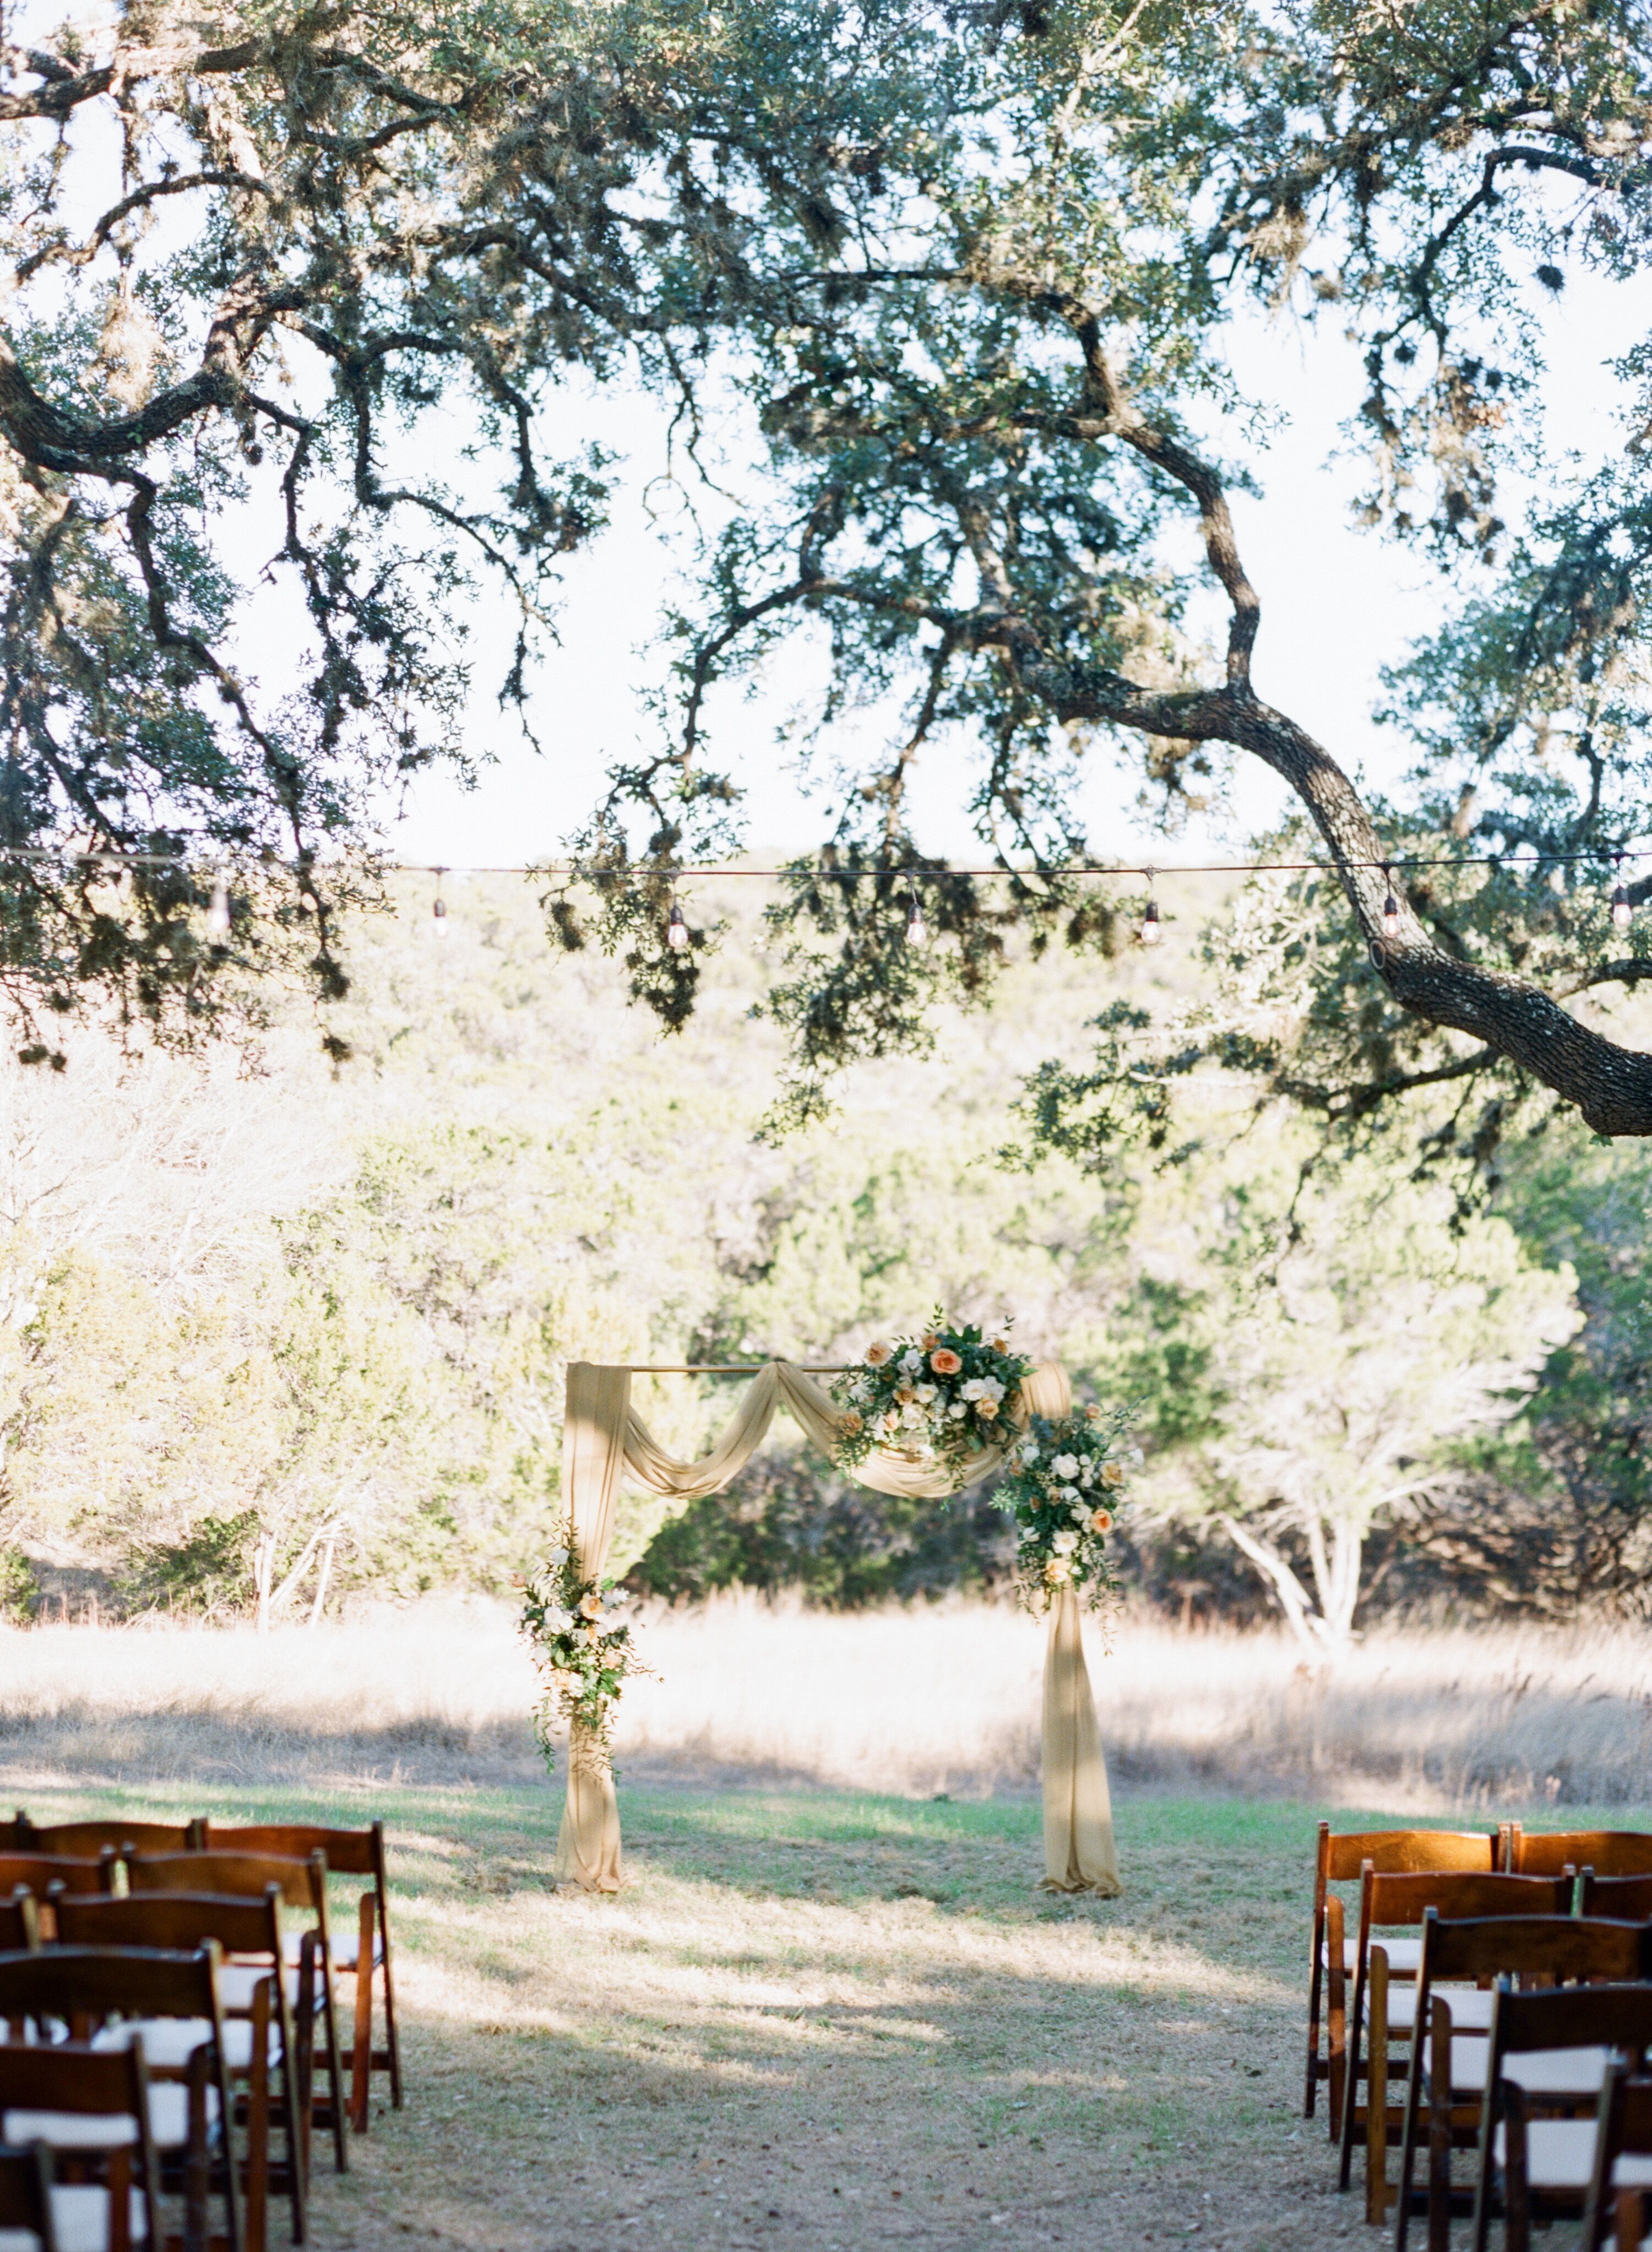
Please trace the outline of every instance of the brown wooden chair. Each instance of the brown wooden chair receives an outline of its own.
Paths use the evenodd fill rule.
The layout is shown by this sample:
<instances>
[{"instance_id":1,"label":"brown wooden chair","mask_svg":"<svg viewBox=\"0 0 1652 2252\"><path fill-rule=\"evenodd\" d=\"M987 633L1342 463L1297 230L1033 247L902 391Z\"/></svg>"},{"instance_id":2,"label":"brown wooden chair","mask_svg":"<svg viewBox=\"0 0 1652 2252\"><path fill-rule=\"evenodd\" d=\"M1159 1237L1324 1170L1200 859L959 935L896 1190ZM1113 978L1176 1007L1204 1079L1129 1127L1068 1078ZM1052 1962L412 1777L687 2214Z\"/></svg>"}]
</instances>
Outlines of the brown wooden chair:
<instances>
[{"instance_id":1,"label":"brown wooden chair","mask_svg":"<svg viewBox=\"0 0 1652 2252\"><path fill-rule=\"evenodd\" d=\"M52 2153L55 2179L50 2193L56 2228L65 2252L76 2246L105 2247L105 2252L131 2252L135 2243L160 2252L164 2242L160 2216L161 2172L150 2120L150 2089L140 2040L120 2051L102 2052L81 2043L0 2044L0 2134L7 2144L43 2143Z\"/></svg>"},{"instance_id":2,"label":"brown wooden chair","mask_svg":"<svg viewBox=\"0 0 1652 2252\"><path fill-rule=\"evenodd\" d=\"M1392 1933L1414 1930L1419 1966L1421 1929L1428 1909L1450 1917L1565 1915L1570 1906L1571 1882L1490 1872L1379 1872L1368 1864L1362 1882L1353 2004L1349 2014L1346 2083L1338 2186L1350 2187L1355 2144L1366 2146L1367 2217L1379 2220L1385 2207L1386 2150L1392 2124L1387 2091L1392 2041L1411 2042L1419 2001L1415 1979L1395 1984L1391 1976ZM1489 2024L1491 1996L1465 1997L1466 2018L1476 2018L1482 2033ZM1362 2079L1367 2082L1365 2103L1359 2103Z\"/></svg>"},{"instance_id":3,"label":"brown wooden chair","mask_svg":"<svg viewBox=\"0 0 1652 2252\"><path fill-rule=\"evenodd\" d=\"M223 2201L228 2252L243 2252L243 2235L231 2133L233 2116L214 1945L191 1952L48 1946L34 1953L0 1955L0 2020L31 2026L35 2040L48 2043L66 2026L70 2038L106 2052L124 2047L135 2036L143 2041L146 2069L152 2079L183 2085L187 2123L183 2171L186 2252L207 2252L209 2200L215 2182ZM163 2021L181 2020L187 2031L174 2038L184 2054L181 2065L163 2065L156 2055L156 2027Z\"/></svg>"},{"instance_id":4,"label":"brown wooden chair","mask_svg":"<svg viewBox=\"0 0 1652 2252\"><path fill-rule=\"evenodd\" d=\"M1529 1833L1512 1824L1510 1835L1510 1866L1518 1873L1559 1875L1568 1866L1576 1872L1591 1866L1599 1876L1652 1876L1652 1833L1622 1831Z\"/></svg>"},{"instance_id":5,"label":"brown wooden chair","mask_svg":"<svg viewBox=\"0 0 1652 2252\"><path fill-rule=\"evenodd\" d=\"M129 1887L134 1893L165 1892L261 1900L273 1885L284 1906L309 1913L315 1919L311 1974L318 1990L327 2063L328 2098L324 2116L332 2137L336 2169L343 2173L348 2167L344 2082L337 2028L329 1921L326 1861L319 1851L302 1859L246 1853L198 1851L175 1855L135 1857L127 1863ZM310 2096L312 2117L317 2099Z\"/></svg>"},{"instance_id":6,"label":"brown wooden chair","mask_svg":"<svg viewBox=\"0 0 1652 2252\"><path fill-rule=\"evenodd\" d=\"M1494 2201L1501 2189L1507 2246L1529 2247L1532 2221L1576 2215L1585 2205L1592 2172L1600 2109L1615 2052L1642 2071L1652 2039L1652 1937L1643 1927L1628 1927L1639 1936L1633 1943L1620 1943L1618 1964L1637 1965L1638 1984L1586 1984L1549 1991L1516 1992L1501 1979L1483 2099L1473 2241L1477 2252L1485 2252ZM1599 1922L1598 1931L1624 1933L1626 1927Z\"/></svg>"},{"instance_id":7,"label":"brown wooden chair","mask_svg":"<svg viewBox=\"0 0 1652 2252\"><path fill-rule=\"evenodd\" d=\"M1333 1885L1358 1883L1366 1861L1383 1874L1436 1869L1491 1873L1496 1867L1501 1834L1411 1830L1335 1834L1324 1821L1318 1827L1309 1980L1305 2117L1313 2117L1319 2082L1328 2082L1330 2137L1340 2137L1345 2074L1347 1979L1356 1970L1357 1943L1345 1935L1346 1907ZM1391 1974L1415 1971L1414 1943L1402 1943L1391 1950ZM1322 2003L1327 2004L1325 2054L1321 2054Z\"/></svg>"},{"instance_id":8,"label":"brown wooden chair","mask_svg":"<svg viewBox=\"0 0 1652 2252\"><path fill-rule=\"evenodd\" d=\"M1608 2238L1614 2237L1619 2252L1640 2252L1649 2232L1649 2203L1652 2201L1652 2078L1638 2075L1630 2058L1621 2054L1613 2058L1597 2118L1579 2252L1597 2252Z\"/></svg>"},{"instance_id":9,"label":"brown wooden chair","mask_svg":"<svg viewBox=\"0 0 1652 2252\"><path fill-rule=\"evenodd\" d=\"M51 2200L52 2183L49 2153L38 2143L19 2149L0 2145L0 2240L13 2252L24 2252L31 2242L41 2252L59 2252Z\"/></svg>"},{"instance_id":10,"label":"brown wooden chair","mask_svg":"<svg viewBox=\"0 0 1652 2252\"><path fill-rule=\"evenodd\" d=\"M185 1850L198 1833L199 1824L173 1825L116 1817L30 1828L26 1852L94 1859L106 1852L123 1856L130 1852L168 1852Z\"/></svg>"},{"instance_id":11,"label":"brown wooden chair","mask_svg":"<svg viewBox=\"0 0 1652 2252\"><path fill-rule=\"evenodd\" d=\"M16 1854L0 1856L0 1894L16 1898L19 1892L25 1892L33 1899L41 1938L49 1938L54 1928L52 1901L57 1894L78 1894L108 1893L113 1887L117 1858L110 1852L95 1859Z\"/></svg>"},{"instance_id":12,"label":"brown wooden chair","mask_svg":"<svg viewBox=\"0 0 1652 2252\"><path fill-rule=\"evenodd\" d=\"M308 2088L309 2004L316 1980L309 1964L289 1978L282 1963L279 1891L272 1884L262 1901L185 1894L154 1893L62 1902L59 1909L59 1940L64 1944L190 1950L213 1941L220 1951L217 1986L225 2020L226 2064L231 2080L246 2085L247 2151L244 2200L247 2252L264 2252L267 2201L272 2187L288 2197L293 2243L304 2242L307 2141L302 2123ZM271 2071L279 2074L285 2149L282 2166L271 2168ZM296 2033L288 1990L296 1988L302 2027Z\"/></svg>"},{"instance_id":13,"label":"brown wooden chair","mask_svg":"<svg viewBox=\"0 0 1652 2252\"><path fill-rule=\"evenodd\" d=\"M199 1842L204 1850L251 1852L306 1859L317 1850L325 1855L330 1876L370 1877L372 1890L358 1896L354 1931L340 1930L333 1940L331 1959L335 1977L354 1983L353 2037L351 2045L351 2114L354 2129L364 2133L369 2123L369 2076L377 2070L388 2072L392 2107L402 2107L403 2088L395 1997L393 1957L388 1914L387 1864L384 1824L377 1820L363 1830L299 1825L229 1825L203 1823ZM382 1986L385 2041L382 2050L371 2046L375 1972Z\"/></svg>"},{"instance_id":14,"label":"brown wooden chair","mask_svg":"<svg viewBox=\"0 0 1652 2252\"><path fill-rule=\"evenodd\" d=\"M1431 2252L1449 2245L1452 2149L1480 2146L1482 2186L1489 2197L1493 2166L1503 2163L1505 2120L1539 2109L1554 2115L1594 2110L1607 2064L1607 2049L1597 2027L1652 2026L1652 1988L1641 1994L1635 1985L1652 1965L1652 1933L1640 1926L1549 1914L1482 1916L1457 1922L1431 1911L1426 1914L1402 2130L1396 2252L1403 2252L1413 2209L1414 2159L1426 2104L1429 2170L1423 2193ZM1602 1981L1630 1982L1628 2001L1615 2007L1608 1997L1624 1991ZM1537 1980L1544 1991L1515 1992L1510 1980ZM1506 2201L1512 2225L1522 2208L1517 2193ZM1476 2209L1476 2228L1482 2228L1489 2204ZM1588 1984L1589 1994L1554 1991Z\"/></svg>"},{"instance_id":15,"label":"brown wooden chair","mask_svg":"<svg viewBox=\"0 0 1652 2252\"><path fill-rule=\"evenodd\" d=\"M25 1811L18 1808L10 1820L0 1820L0 1853L30 1850L27 1841L32 1832L32 1826Z\"/></svg>"}]
</instances>

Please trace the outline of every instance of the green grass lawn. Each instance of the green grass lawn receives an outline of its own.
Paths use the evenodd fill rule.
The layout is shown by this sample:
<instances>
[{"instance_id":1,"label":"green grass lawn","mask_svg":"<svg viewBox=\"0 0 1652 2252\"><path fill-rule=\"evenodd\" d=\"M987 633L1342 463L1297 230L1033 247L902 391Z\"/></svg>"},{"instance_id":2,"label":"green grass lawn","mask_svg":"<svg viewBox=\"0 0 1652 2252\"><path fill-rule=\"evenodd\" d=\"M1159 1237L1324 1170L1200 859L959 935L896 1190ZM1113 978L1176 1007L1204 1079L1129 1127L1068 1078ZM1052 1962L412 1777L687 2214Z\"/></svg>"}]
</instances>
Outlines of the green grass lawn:
<instances>
[{"instance_id":1,"label":"green grass lawn","mask_svg":"<svg viewBox=\"0 0 1652 2252\"><path fill-rule=\"evenodd\" d=\"M318 2179L316 2237L323 2247L447 2244L518 2252L721 2246L1131 2246L1185 2240L1277 2252L1365 2235L1354 2200L1336 2197L1322 2122L1301 2119L1302 1990L1316 1808L1218 1797L1126 1797L1116 1811L1127 1894L1111 1904L1039 1894L1039 1812L1034 1802L920 1802L850 1793L621 1790L631 1883L613 1900L557 1892L548 1876L560 1795L546 1786L274 1790L185 1783L21 1794L36 1817L102 1811L356 1821L379 1811L390 1821L410 2079L407 2110L376 2115L346 2180ZM1623 1809L1534 1814L1529 1827L1625 1825ZM1378 1826L1406 1818L1337 1808L1336 1827Z\"/></svg>"}]
</instances>

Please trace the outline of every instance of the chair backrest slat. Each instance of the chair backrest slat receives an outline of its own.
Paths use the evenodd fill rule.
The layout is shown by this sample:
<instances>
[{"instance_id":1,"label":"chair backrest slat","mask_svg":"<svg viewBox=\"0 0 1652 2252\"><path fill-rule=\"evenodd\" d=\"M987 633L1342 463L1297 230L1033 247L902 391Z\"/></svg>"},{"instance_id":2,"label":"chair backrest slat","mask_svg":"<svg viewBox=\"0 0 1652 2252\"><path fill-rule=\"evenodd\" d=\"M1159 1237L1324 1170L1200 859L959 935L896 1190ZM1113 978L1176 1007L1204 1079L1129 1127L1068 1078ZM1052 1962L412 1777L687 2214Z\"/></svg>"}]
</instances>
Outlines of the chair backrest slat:
<instances>
[{"instance_id":1,"label":"chair backrest slat","mask_svg":"<svg viewBox=\"0 0 1652 2252\"><path fill-rule=\"evenodd\" d=\"M1642 2052L1652 2044L1652 1988L1641 1970L1638 1983L1572 1984L1548 1990L1520 1991L1500 1984L1494 2008L1499 2054L1586 2046ZM1510 1976L1529 1967L1522 1963L1508 1966ZM1605 1960L1614 1951L1609 1945L1596 1958ZM1649 1951L1642 1949L1640 1960L1644 1964ZM1632 1951L1620 1959L1634 1960Z\"/></svg>"},{"instance_id":2,"label":"chair backrest slat","mask_svg":"<svg viewBox=\"0 0 1652 2252\"><path fill-rule=\"evenodd\" d=\"M1503 1975L1539 1976L1557 1981L1640 1981L1652 1973L1652 1928L1599 1919L1584 1920L1554 1911L1453 1919L1432 1914L1425 1917L1425 1967L1431 1979L1490 1978Z\"/></svg>"},{"instance_id":3,"label":"chair backrest slat","mask_svg":"<svg viewBox=\"0 0 1652 2252\"><path fill-rule=\"evenodd\" d=\"M135 1857L128 1864L129 1887L133 1892L177 1892L223 1896L261 1898L271 1885L275 1885L285 1905L324 1910L327 1866L319 1852L302 1859L262 1855L198 1851L174 1855Z\"/></svg>"},{"instance_id":4,"label":"chair backrest slat","mask_svg":"<svg viewBox=\"0 0 1652 2252\"><path fill-rule=\"evenodd\" d=\"M1636 2076L1631 2059L1621 2054L1612 2059L1599 2108L1593 2166L1580 2243L1584 2252L1594 2252L1613 2232L1618 2221L1618 2198L1613 2177L1620 2157L1652 2158L1652 2077ZM1642 2215L1633 2211L1628 2217L1635 2226L1634 2243L1639 2245Z\"/></svg>"},{"instance_id":5,"label":"chair backrest slat","mask_svg":"<svg viewBox=\"0 0 1652 2252\"><path fill-rule=\"evenodd\" d=\"M58 1908L59 1937L61 1943L93 1947L132 1947L188 1951L212 1939L227 1954L280 1957L279 1894L272 1887L263 1900L173 1893L154 1893L61 1901Z\"/></svg>"},{"instance_id":6,"label":"chair backrest slat","mask_svg":"<svg viewBox=\"0 0 1652 2252\"><path fill-rule=\"evenodd\" d=\"M32 1953L0 1955L0 2019L175 2016L216 2019L218 2011L212 1949L181 1951L55 1946Z\"/></svg>"},{"instance_id":7,"label":"chair backrest slat","mask_svg":"<svg viewBox=\"0 0 1652 2252\"><path fill-rule=\"evenodd\" d=\"M37 1853L95 1859L104 1852L167 1852L186 1850L198 1826L111 1818L55 1825L32 1830L26 1850Z\"/></svg>"},{"instance_id":8,"label":"chair backrest slat","mask_svg":"<svg viewBox=\"0 0 1652 2252\"><path fill-rule=\"evenodd\" d=\"M330 1873L379 1877L383 1869L383 1825L377 1822L364 1830L351 1830L307 1825L226 1825L208 1822L201 1825L200 1845L205 1851L308 1860L316 1851L324 1854Z\"/></svg>"},{"instance_id":9,"label":"chair backrest slat","mask_svg":"<svg viewBox=\"0 0 1652 2252\"><path fill-rule=\"evenodd\" d=\"M44 1900L54 1887L73 1894L107 1892L111 1888L115 1861L112 1853L95 1859L27 1854L0 1855L0 1893L14 1893L22 1887L39 1900Z\"/></svg>"},{"instance_id":10,"label":"chair backrest slat","mask_svg":"<svg viewBox=\"0 0 1652 2252\"><path fill-rule=\"evenodd\" d=\"M1362 1896L1362 1929L1419 1924L1429 1908L1451 1920L1529 1916L1552 1917L1566 1915L1570 1907L1570 1880L1478 1872L1382 1873L1367 1873Z\"/></svg>"},{"instance_id":11,"label":"chair backrest slat","mask_svg":"<svg viewBox=\"0 0 1652 2252\"><path fill-rule=\"evenodd\" d=\"M1579 1903L1580 1913L1623 1921L1643 1922L1652 1920L1652 1875L1601 1876L1586 1863L1580 1867L1581 1891Z\"/></svg>"},{"instance_id":12,"label":"chair backrest slat","mask_svg":"<svg viewBox=\"0 0 1652 2252\"><path fill-rule=\"evenodd\" d=\"M1528 1834L1516 1826L1511 1838L1511 1865L1517 1873L1556 1875L1568 1866L1578 1871L1591 1866L1599 1876L1652 1876L1652 1833L1622 1831L1607 1831Z\"/></svg>"},{"instance_id":13,"label":"chair backrest slat","mask_svg":"<svg viewBox=\"0 0 1652 2252\"><path fill-rule=\"evenodd\" d=\"M1496 1866L1496 1838L1481 1831L1468 1833L1424 1830L1391 1831L1364 1833L1333 1833L1327 1828L1323 1833L1327 1847L1325 1874L1330 1882L1358 1881L1367 1859L1383 1873L1434 1871L1492 1872Z\"/></svg>"}]
</instances>

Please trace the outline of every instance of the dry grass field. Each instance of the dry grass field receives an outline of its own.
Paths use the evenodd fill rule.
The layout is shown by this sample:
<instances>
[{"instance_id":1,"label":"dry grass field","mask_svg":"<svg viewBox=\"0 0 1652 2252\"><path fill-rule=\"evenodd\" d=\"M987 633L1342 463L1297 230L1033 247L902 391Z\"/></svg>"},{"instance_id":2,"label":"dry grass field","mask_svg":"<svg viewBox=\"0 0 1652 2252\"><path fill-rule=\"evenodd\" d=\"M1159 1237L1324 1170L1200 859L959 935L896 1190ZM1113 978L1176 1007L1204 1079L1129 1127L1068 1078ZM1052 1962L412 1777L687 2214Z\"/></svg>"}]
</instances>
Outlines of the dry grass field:
<instances>
[{"instance_id":1,"label":"dry grass field","mask_svg":"<svg viewBox=\"0 0 1652 2252\"><path fill-rule=\"evenodd\" d=\"M496 1614L443 1607L308 1636L42 1630L0 1637L0 1789L38 1815L105 1809L390 1821L411 2083L405 2113L377 2116L347 2179L318 2183L320 2247L462 2246L481 2252L670 2252L705 2247L1132 2247L1197 2240L1243 2252L1291 2252L1365 2236L1354 2200L1336 2198L1322 2125L1300 2119L1300 1990L1313 1823L1447 1809L1453 1777L1470 1805L1554 1825L1588 1818L1572 1779L1593 1777L1614 1821L1644 1819L1642 1690L1631 1644L1421 1643L1360 1653L1350 1680L1315 1690L1274 1644L1127 1634L1093 1665L1117 1768L1125 1899L1102 1905L1038 1894L1038 1811L1028 1766L1039 1636L1012 1614L975 1610L840 1621L739 1605L655 1620L649 1644L666 1679L635 1701L621 1795L632 1884L613 1901L558 1893L547 1878L559 1794L533 1772L521 1716L527 1673ZM1359 1790L1356 1758L1386 1767L1395 1789Z\"/></svg>"}]
</instances>

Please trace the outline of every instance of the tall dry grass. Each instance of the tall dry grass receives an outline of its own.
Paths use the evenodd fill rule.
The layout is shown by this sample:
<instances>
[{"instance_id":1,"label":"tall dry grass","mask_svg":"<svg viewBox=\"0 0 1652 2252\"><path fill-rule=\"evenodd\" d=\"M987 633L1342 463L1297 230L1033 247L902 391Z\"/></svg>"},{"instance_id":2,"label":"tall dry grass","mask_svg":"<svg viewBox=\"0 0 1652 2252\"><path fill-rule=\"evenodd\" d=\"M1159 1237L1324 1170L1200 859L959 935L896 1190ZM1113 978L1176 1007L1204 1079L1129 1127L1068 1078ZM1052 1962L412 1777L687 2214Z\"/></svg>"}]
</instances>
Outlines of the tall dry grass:
<instances>
[{"instance_id":1,"label":"tall dry grass","mask_svg":"<svg viewBox=\"0 0 1652 2252\"><path fill-rule=\"evenodd\" d=\"M1121 1780L1439 1808L1513 1803L1622 1804L1652 1799L1652 1643L1637 1632L1515 1630L1374 1635L1334 1674L1312 1675L1283 1637L1177 1631L1126 1622L1107 1651L1091 1635L1091 1670L1112 1770ZM541 1771L525 1717L533 1692L532 1669L502 1606L436 1601L309 1631L59 1626L0 1631L0 1776L7 1790L55 1780L524 1780ZM623 1706L616 1744L621 1765L637 1780L797 1782L925 1796L1031 1789L1036 1783L1043 1630L1010 1609L974 1603L836 1616L734 1595L695 1609L644 1614L639 1637L660 1678L635 1684Z\"/></svg>"}]
</instances>

